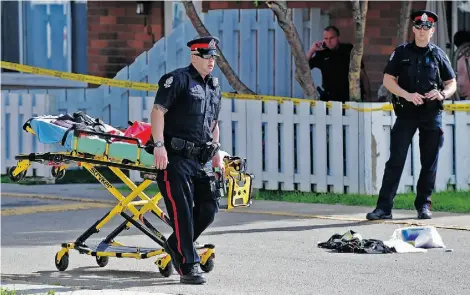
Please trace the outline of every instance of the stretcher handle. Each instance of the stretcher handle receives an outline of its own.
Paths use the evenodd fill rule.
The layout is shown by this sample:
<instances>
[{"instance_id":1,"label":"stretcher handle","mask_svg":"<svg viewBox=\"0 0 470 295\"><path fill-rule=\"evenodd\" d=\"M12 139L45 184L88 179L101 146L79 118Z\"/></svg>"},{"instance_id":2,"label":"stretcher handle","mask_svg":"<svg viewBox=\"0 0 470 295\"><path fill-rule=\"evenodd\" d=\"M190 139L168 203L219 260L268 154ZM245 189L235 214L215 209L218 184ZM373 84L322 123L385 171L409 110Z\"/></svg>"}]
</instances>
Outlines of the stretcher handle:
<instances>
[{"instance_id":1,"label":"stretcher handle","mask_svg":"<svg viewBox=\"0 0 470 295\"><path fill-rule=\"evenodd\" d=\"M138 147L143 147L141 142L140 139L117 135L110 134L93 131L83 130L76 129L75 131L74 129L74 134L75 136L79 136L82 134L86 134L95 135L99 136L104 137L107 139L109 139L113 138L127 140L134 141L137 143Z\"/></svg>"}]
</instances>

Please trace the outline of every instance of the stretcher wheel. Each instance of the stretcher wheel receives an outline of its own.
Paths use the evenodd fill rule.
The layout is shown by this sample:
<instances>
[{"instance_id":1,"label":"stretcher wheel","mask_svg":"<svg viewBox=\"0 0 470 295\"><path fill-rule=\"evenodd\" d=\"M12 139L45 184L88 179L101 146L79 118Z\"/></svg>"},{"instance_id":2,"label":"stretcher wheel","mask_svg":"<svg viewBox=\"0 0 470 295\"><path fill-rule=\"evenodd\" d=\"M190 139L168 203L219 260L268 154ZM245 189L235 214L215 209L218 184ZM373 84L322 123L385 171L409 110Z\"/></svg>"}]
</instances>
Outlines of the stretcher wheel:
<instances>
[{"instance_id":1,"label":"stretcher wheel","mask_svg":"<svg viewBox=\"0 0 470 295\"><path fill-rule=\"evenodd\" d=\"M171 276L173 272L173 266L172 262L169 262L164 269L159 266L159 271L162 276L167 277Z\"/></svg>"},{"instance_id":2,"label":"stretcher wheel","mask_svg":"<svg viewBox=\"0 0 470 295\"><path fill-rule=\"evenodd\" d=\"M56 268L60 271L64 271L68 268L69 262L69 254L67 253L64 254L58 264L57 262L58 252L55 257L55 264Z\"/></svg>"},{"instance_id":3,"label":"stretcher wheel","mask_svg":"<svg viewBox=\"0 0 470 295\"><path fill-rule=\"evenodd\" d=\"M65 169L60 171L58 167L54 167L51 169L51 173L53 177L59 180L63 178L65 175Z\"/></svg>"},{"instance_id":4,"label":"stretcher wheel","mask_svg":"<svg viewBox=\"0 0 470 295\"><path fill-rule=\"evenodd\" d=\"M8 171L8 176L10 180L14 182L18 182L20 181L26 176L27 170L22 171L22 172L15 176L13 176L13 173L16 168L16 166L12 166L14 167L10 167Z\"/></svg>"},{"instance_id":5,"label":"stretcher wheel","mask_svg":"<svg viewBox=\"0 0 470 295\"><path fill-rule=\"evenodd\" d=\"M105 267L108 263L109 261L109 257L105 256L99 257L100 256L96 256L96 260L97 264L101 267Z\"/></svg>"},{"instance_id":6,"label":"stretcher wheel","mask_svg":"<svg viewBox=\"0 0 470 295\"><path fill-rule=\"evenodd\" d=\"M201 269L205 272L207 273L211 272L214 268L214 259L213 257L209 257L205 264L200 264Z\"/></svg>"}]
</instances>

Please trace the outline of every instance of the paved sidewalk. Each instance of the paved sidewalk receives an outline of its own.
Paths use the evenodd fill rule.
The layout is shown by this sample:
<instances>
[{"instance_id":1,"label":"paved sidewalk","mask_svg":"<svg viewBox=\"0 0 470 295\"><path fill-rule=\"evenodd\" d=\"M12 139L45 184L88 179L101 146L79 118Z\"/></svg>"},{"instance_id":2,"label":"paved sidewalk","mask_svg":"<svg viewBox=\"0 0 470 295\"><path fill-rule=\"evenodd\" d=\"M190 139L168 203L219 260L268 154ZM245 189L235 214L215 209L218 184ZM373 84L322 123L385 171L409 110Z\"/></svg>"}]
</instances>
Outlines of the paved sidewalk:
<instances>
[{"instance_id":1,"label":"paved sidewalk","mask_svg":"<svg viewBox=\"0 0 470 295\"><path fill-rule=\"evenodd\" d=\"M337 205L312 204L257 200L253 200L252 206L248 208L242 208L234 209L233 212L240 212L258 214L266 214L297 217L351 221L359 221L370 222L365 219L365 214L373 209L369 207ZM102 184L76 184L54 185L37 185L1 184L1 190L6 196L10 193L40 195L79 198L85 201L91 199L105 203L109 203L114 204L116 200L110 193L103 189ZM409 225L431 225L441 228L468 230L470 231L470 214L461 214L442 212L433 212L433 219L429 220L418 220L416 211L412 210L393 210L394 219L380 222L385 223ZM164 210L164 203L161 201L160 205Z\"/></svg>"}]
</instances>

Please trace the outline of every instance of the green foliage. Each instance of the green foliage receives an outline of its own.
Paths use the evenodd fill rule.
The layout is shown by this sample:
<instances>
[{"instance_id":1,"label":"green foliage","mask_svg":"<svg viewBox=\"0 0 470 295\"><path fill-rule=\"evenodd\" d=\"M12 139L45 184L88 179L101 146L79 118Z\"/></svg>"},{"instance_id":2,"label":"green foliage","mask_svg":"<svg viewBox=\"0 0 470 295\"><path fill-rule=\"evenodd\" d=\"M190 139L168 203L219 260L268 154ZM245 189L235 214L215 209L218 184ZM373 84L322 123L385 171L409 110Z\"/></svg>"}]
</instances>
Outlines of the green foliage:
<instances>
[{"instance_id":1,"label":"green foliage","mask_svg":"<svg viewBox=\"0 0 470 295\"><path fill-rule=\"evenodd\" d=\"M12 290L1 288L0 289L0 295L16 295L18 294L16 290ZM49 290L48 292L43 295L54 295L57 293L53 290ZM37 294L40 295L42 294Z\"/></svg>"},{"instance_id":2,"label":"green foliage","mask_svg":"<svg viewBox=\"0 0 470 295\"><path fill-rule=\"evenodd\" d=\"M272 191L259 191L255 198L261 200L269 200L302 203L333 204L360 206L375 207L377 200L377 196L354 194L317 193L309 192L294 192ZM433 211L451 212L458 213L470 213L470 191L447 191L433 194L432 198L433 202L432 207ZM415 210L414 205L415 194L411 193L405 194L398 194L395 199L394 206L395 209L400 209Z\"/></svg>"}]
</instances>

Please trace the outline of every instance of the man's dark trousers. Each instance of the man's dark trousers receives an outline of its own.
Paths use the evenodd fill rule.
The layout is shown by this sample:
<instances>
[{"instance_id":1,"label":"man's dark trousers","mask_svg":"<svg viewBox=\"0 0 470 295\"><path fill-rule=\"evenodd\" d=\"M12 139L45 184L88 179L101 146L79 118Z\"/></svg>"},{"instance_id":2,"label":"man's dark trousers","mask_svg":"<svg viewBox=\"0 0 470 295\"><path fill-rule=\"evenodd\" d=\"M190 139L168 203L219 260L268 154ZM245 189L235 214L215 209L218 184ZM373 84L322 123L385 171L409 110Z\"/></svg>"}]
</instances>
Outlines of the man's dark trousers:
<instances>
[{"instance_id":1,"label":"man's dark trousers","mask_svg":"<svg viewBox=\"0 0 470 295\"><path fill-rule=\"evenodd\" d=\"M417 185L417 193L414 206L418 211L427 205L430 210L431 202L431 195L434 190L437 170L439 150L442 147L444 138L442 130L442 116L440 113L435 115L408 117L398 117L391 132L390 157L386 164L379 197L377 204L377 208L384 210L389 215L393 207L393 203L398 187L406 159L409 147L416 130L419 130L419 139L421 170Z\"/></svg>"},{"instance_id":2,"label":"man's dark trousers","mask_svg":"<svg viewBox=\"0 0 470 295\"><path fill-rule=\"evenodd\" d=\"M218 202L211 193L210 176L202 170L202 165L196 160L168 154L168 167L163 171L161 179L158 183L159 188L165 202L168 214L173 223L173 232L167 239L169 245L178 257L171 257L181 264L181 268L176 271L185 273L193 264L201 262L197 252L194 248L194 242L207 227L213 222L215 214L218 210Z\"/></svg>"}]
</instances>

